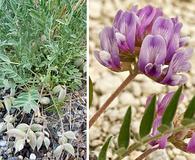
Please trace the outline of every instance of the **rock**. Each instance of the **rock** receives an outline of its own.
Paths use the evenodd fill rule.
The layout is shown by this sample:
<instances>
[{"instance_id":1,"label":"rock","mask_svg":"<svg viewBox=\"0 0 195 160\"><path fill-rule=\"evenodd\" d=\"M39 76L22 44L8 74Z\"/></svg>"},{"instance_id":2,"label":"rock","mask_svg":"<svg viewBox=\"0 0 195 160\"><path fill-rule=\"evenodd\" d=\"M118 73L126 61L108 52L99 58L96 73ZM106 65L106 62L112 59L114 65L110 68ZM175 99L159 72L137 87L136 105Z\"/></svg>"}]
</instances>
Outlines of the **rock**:
<instances>
[{"instance_id":1,"label":"rock","mask_svg":"<svg viewBox=\"0 0 195 160\"><path fill-rule=\"evenodd\" d=\"M90 3L89 2L89 7L90 11L93 11L91 12L90 13L90 17L93 18L99 18L101 15L101 8L102 6L101 1L94 1Z\"/></svg>"},{"instance_id":2,"label":"rock","mask_svg":"<svg viewBox=\"0 0 195 160\"><path fill-rule=\"evenodd\" d=\"M115 91L118 86L122 83L122 80L118 77L114 76L110 74L106 75L108 76L101 77L98 79L97 80L95 86L95 90L102 93L103 94L109 93L110 94L114 91Z\"/></svg>"},{"instance_id":3,"label":"rock","mask_svg":"<svg viewBox=\"0 0 195 160\"><path fill-rule=\"evenodd\" d=\"M134 151L130 154L132 155L130 156L132 160L136 159L136 158L142 154L142 152L140 151Z\"/></svg>"},{"instance_id":4,"label":"rock","mask_svg":"<svg viewBox=\"0 0 195 160\"><path fill-rule=\"evenodd\" d=\"M110 131L113 135L115 135L119 134L120 129L121 125L122 124L115 124L111 126Z\"/></svg>"},{"instance_id":5,"label":"rock","mask_svg":"<svg viewBox=\"0 0 195 160\"><path fill-rule=\"evenodd\" d=\"M170 159L167 154L166 150L162 149L164 150L158 150L152 153L148 156L148 160L170 160Z\"/></svg>"},{"instance_id":6,"label":"rock","mask_svg":"<svg viewBox=\"0 0 195 160\"><path fill-rule=\"evenodd\" d=\"M137 97L141 96L142 91L141 90L140 84L136 82L133 82L131 83L133 95L135 95Z\"/></svg>"},{"instance_id":7,"label":"rock","mask_svg":"<svg viewBox=\"0 0 195 160\"><path fill-rule=\"evenodd\" d=\"M139 100L133 96L133 94L127 91L124 92L120 94L122 95L119 96L119 100L120 104L124 105L125 106L130 106L128 105L134 106L138 106L139 104Z\"/></svg>"},{"instance_id":8,"label":"rock","mask_svg":"<svg viewBox=\"0 0 195 160\"><path fill-rule=\"evenodd\" d=\"M179 155L177 155L174 160L187 160L185 156Z\"/></svg>"},{"instance_id":9,"label":"rock","mask_svg":"<svg viewBox=\"0 0 195 160\"><path fill-rule=\"evenodd\" d=\"M110 123L108 121L104 121L102 124L102 128L105 133L108 133L110 128Z\"/></svg>"},{"instance_id":10,"label":"rock","mask_svg":"<svg viewBox=\"0 0 195 160\"><path fill-rule=\"evenodd\" d=\"M31 159L29 160L36 160L36 155L33 153L31 153L29 158Z\"/></svg>"},{"instance_id":11,"label":"rock","mask_svg":"<svg viewBox=\"0 0 195 160\"><path fill-rule=\"evenodd\" d=\"M50 102L50 98L48 97L41 97L39 101L42 105L48 105Z\"/></svg>"},{"instance_id":12,"label":"rock","mask_svg":"<svg viewBox=\"0 0 195 160\"><path fill-rule=\"evenodd\" d=\"M101 145L102 145L102 140L96 139L97 140L93 140L90 145L92 145L94 147Z\"/></svg>"},{"instance_id":13,"label":"rock","mask_svg":"<svg viewBox=\"0 0 195 160\"><path fill-rule=\"evenodd\" d=\"M172 151L175 155L177 155L181 153L181 151L179 149L175 148L173 148Z\"/></svg>"},{"instance_id":14,"label":"rock","mask_svg":"<svg viewBox=\"0 0 195 160\"><path fill-rule=\"evenodd\" d=\"M115 12L116 8L115 10L114 5L110 5L113 3L112 0L107 0L105 2L107 3L104 4L104 8L103 12L106 16L113 17L113 15L117 14Z\"/></svg>"},{"instance_id":15,"label":"rock","mask_svg":"<svg viewBox=\"0 0 195 160\"><path fill-rule=\"evenodd\" d=\"M142 106L145 106L147 99L147 97L140 97L139 100L140 98L140 102Z\"/></svg>"},{"instance_id":16,"label":"rock","mask_svg":"<svg viewBox=\"0 0 195 160\"><path fill-rule=\"evenodd\" d=\"M100 137L101 135L100 129L94 126L90 128L90 140L94 140Z\"/></svg>"},{"instance_id":17,"label":"rock","mask_svg":"<svg viewBox=\"0 0 195 160\"><path fill-rule=\"evenodd\" d=\"M131 122L131 127L134 133L139 133L139 129L140 123L139 121L135 121L135 120Z\"/></svg>"},{"instance_id":18,"label":"rock","mask_svg":"<svg viewBox=\"0 0 195 160\"><path fill-rule=\"evenodd\" d=\"M109 110L105 112L105 116L106 114L109 118L111 122L113 122L117 120L118 120L118 115L119 111L116 109L109 109Z\"/></svg>"},{"instance_id":19,"label":"rock","mask_svg":"<svg viewBox=\"0 0 195 160\"><path fill-rule=\"evenodd\" d=\"M148 79L143 83L141 85L142 90L145 96L146 94L147 96L153 94L158 94L162 92L164 86L160 84L149 79Z\"/></svg>"},{"instance_id":20,"label":"rock","mask_svg":"<svg viewBox=\"0 0 195 160\"><path fill-rule=\"evenodd\" d=\"M3 140L0 140L0 147L6 147L7 145L7 141Z\"/></svg>"},{"instance_id":21,"label":"rock","mask_svg":"<svg viewBox=\"0 0 195 160\"><path fill-rule=\"evenodd\" d=\"M9 157L8 160L18 160L19 157Z\"/></svg>"}]
</instances>

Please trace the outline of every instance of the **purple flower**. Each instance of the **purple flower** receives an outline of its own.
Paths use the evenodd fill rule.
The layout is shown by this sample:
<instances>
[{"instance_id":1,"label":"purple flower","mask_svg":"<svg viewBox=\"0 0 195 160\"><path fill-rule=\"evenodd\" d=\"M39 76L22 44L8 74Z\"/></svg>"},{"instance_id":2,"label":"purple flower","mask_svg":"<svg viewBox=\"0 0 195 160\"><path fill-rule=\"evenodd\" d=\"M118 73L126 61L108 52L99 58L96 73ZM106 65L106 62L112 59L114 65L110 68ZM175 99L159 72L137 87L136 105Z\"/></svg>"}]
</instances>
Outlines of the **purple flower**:
<instances>
[{"instance_id":1,"label":"purple flower","mask_svg":"<svg viewBox=\"0 0 195 160\"><path fill-rule=\"evenodd\" d=\"M195 134L194 132L187 146L187 152L191 153L195 153Z\"/></svg>"},{"instance_id":2,"label":"purple flower","mask_svg":"<svg viewBox=\"0 0 195 160\"><path fill-rule=\"evenodd\" d=\"M130 11L125 11L119 10L116 15L114 20L113 27L115 28L115 32L118 45L120 51L122 52L135 53L135 49L141 42L146 34L150 32L153 23L156 18L163 15L162 11L158 8L155 8L149 5L145 7L139 10L138 11L136 6L133 6Z\"/></svg>"},{"instance_id":3,"label":"purple flower","mask_svg":"<svg viewBox=\"0 0 195 160\"><path fill-rule=\"evenodd\" d=\"M183 24L179 22L178 18L166 18L161 10L161 9L153 7L149 5L143 8L138 10L137 6L133 6L129 11L125 11L119 10L116 15L113 24L112 28L107 27L100 33L101 51L96 51L95 55L98 61L103 65L115 71L120 71L131 70L131 64L137 65L135 67L137 73L142 73L146 75L152 79L162 84L173 85L180 85L185 83L187 79L183 73L190 71L191 66L189 62L189 57L190 59L192 53L192 49L185 47L188 42L188 37L182 36L180 32Z\"/></svg>"},{"instance_id":4,"label":"purple flower","mask_svg":"<svg viewBox=\"0 0 195 160\"><path fill-rule=\"evenodd\" d=\"M162 98L162 96L158 98L156 109L156 115L155 119L153 123L153 126L151 135L152 137L157 135L158 134L159 134L158 128L160 127L163 114L164 114L165 110L169 103L174 93L175 92L170 92L168 93L164 96ZM166 147L168 138L171 135L165 135L159 139L155 141L150 142L150 145L155 146L156 146L160 149L164 149ZM150 98L149 96L146 104L146 106L148 105L150 100L151 100L151 96ZM180 102L183 98L183 97L182 95L180 98Z\"/></svg>"},{"instance_id":5,"label":"purple flower","mask_svg":"<svg viewBox=\"0 0 195 160\"><path fill-rule=\"evenodd\" d=\"M163 17L158 17L154 23L152 29L151 35L147 35L143 41L141 46L138 64L140 71L156 81L163 84L173 85L179 85L184 84L187 80L186 76L181 73L183 72L187 72L190 70L191 66L189 62L189 58L190 58L193 50L190 48L184 48L183 46L187 43L187 39L180 38L180 31L182 24L178 22L177 18L172 19L168 19Z\"/></svg>"},{"instance_id":6,"label":"purple flower","mask_svg":"<svg viewBox=\"0 0 195 160\"><path fill-rule=\"evenodd\" d=\"M109 27L105 27L101 33L100 34L101 43L100 45L101 47L101 51L95 51L95 56L98 61L104 66L116 71L120 69L120 65L119 50L117 46L117 44L115 34L113 28Z\"/></svg>"},{"instance_id":7,"label":"purple flower","mask_svg":"<svg viewBox=\"0 0 195 160\"><path fill-rule=\"evenodd\" d=\"M135 47L136 30L136 26L137 24L138 18L135 14L134 12L130 12L126 11L124 12L121 10L119 10L115 18L113 25L115 29L115 33L117 41L118 46L121 51L126 52L128 51L133 52Z\"/></svg>"}]
</instances>

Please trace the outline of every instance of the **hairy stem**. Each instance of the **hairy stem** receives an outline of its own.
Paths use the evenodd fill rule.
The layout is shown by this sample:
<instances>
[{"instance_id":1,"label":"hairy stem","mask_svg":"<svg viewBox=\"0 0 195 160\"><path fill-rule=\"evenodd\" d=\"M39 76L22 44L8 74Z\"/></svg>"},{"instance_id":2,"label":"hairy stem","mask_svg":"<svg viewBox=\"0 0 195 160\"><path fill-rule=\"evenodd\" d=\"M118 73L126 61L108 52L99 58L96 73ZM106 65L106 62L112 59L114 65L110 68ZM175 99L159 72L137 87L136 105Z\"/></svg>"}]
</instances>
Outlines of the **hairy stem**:
<instances>
[{"instance_id":1,"label":"hairy stem","mask_svg":"<svg viewBox=\"0 0 195 160\"><path fill-rule=\"evenodd\" d=\"M170 142L177 148L185 152L186 152L187 144L182 140L177 139L173 136L172 135L169 139L169 143Z\"/></svg>"},{"instance_id":2,"label":"hairy stem","mask_svg":"<svg viewBox=\"0 0 195 160\"><path fill-rule=\"evenodd\" d=\"M124 158L124 157L128 155L132 152L140 147L144 144L149 143L149 142L157 140L163 136L169 134L175 134L182 131L187 129L191 129L195 128L195 123L191 123L193 124L189 124L185 126L181 126L173 129L168 130L153 137L146 137L141 140L143 141L136 142L132 144L132 145L127 148L126 153L125 151L122 155L121 154L119 158L118 156L115 160L119 160Z\"/></svg>"},{"instance_id":3,"label":"hairy stem","mask_svg":"<svg viewBox=\"0 0 195 160\"><path fill-rule=\"evenodd\" d=\"M134 79L137 74L130 74L123 82L114 92L106 101L100 108L93 116L90 120L89 123L89 128L95 123L100 116L107 108L110 104L119 94L129 83L132 79Z\"/></svg>"}]
</instances>

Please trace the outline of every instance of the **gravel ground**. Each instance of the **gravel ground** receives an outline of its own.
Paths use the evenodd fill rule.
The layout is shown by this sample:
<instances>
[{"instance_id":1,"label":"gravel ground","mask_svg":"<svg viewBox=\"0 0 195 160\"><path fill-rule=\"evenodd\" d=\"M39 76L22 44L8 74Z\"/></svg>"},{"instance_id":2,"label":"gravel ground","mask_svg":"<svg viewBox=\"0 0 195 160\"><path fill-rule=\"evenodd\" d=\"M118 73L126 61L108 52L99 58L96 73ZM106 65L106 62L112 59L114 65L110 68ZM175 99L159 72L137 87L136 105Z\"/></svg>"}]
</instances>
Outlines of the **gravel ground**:
<instances>
[{"instance_id":1,"label":"gravel ground","mask_svg":"<svg viewBox=\"0 0 195 160\"><path fill-rule=\"evenodd\" d=\"M90 75L94 84L94 89L95 89L93 105L90 110L90 116L92 116L101 104L103 104L108 96L121 84L123 80L127 77L128 73L113 73L99 64L95 59L93 55L94 50L99 47L99 42L98 35L99 33L105 25L111 25L114 16L118 9L128 9L133 4L138 4L140 7L150 3L151 4L158 7L162 7L164 12L169 16L179 16L180 21L183 23L183 34L191 36L190 43L191 47L195 48L195 21L194 17L195 13L195 1L193 0L155 0L145 0L141 1L125 0L90 0L90 39L89 46L90 44ZM90 143L91 155L99 153L100 147L109 134L115 135L119 132L120 124L128 105L132 105L133 118L132 123L132 129L135 133L138 132L139 124L144 111L144 106L147 96L154 93L164 93L170 90L175 90L177 87L166 87L160 84L154 82L145 76L139 74L126 88L113 102L104 114L95 124L90 130ZM150 155L146 160L195 160L195 155L185 153L175 148L171 145L169 145L166 150L159 150ZM185 87L186 98L179 108L179 112L184 112L186 105L195 93L195 53L191 60L192 62L192 69L189 75L189 80ZM144 147L139 150L134 152L128 157L126 159L132 160L142 153ZM109 150L108 154L111 159L115 156L111 150Z\"/></svg>"},{"instance_id":2,"label":"gravel ground","mask_svg":"<svg viewBox=\"0 0 195 160\"><path fill-rule=\"evenodd\" d=\"M61 130L61 123L58 115L55 109L49 106L40 105L42 115L34 118L33 123L37 123L42 125L44 123L48 125L46 131L48 131L51 144L47 150L43 144L38 152L37 149L33 150L28 144L25 144L24 149L16 153L13 147L13 138L8 141L8 137L4 130L2 133L0 130L0 160L27 160L31 159L33 154L34 159L39 160L56 160L53 156L53 149L60 145L58 142L59 138L59 134ZM60 114L62 118L63 126L65 132L70 130L75 133L76 139L71 141L71 143L75 150L75 158L66 152L63 152L59 160L85 160L86 158L87 143L86 142L86 125L87 119L86 96L86 90L82 89L73 93L68 93L66 96L66 100L60 111ZM33 115L32 112L28 114L18 114L18 111L13 107L10 111L11 115L16 116L17 113L18 115L16 118L15 123L16 127L20 123L30 124ZM4 121L3 119L7 113L4 107L0 108L0 123ZM2 98L0 94L0 99ZM85 84L82 86L86 86ZM43 114L42 112L43 108ZM1 125L0 128L1 131Z\"/></svg>"}]
</instances>

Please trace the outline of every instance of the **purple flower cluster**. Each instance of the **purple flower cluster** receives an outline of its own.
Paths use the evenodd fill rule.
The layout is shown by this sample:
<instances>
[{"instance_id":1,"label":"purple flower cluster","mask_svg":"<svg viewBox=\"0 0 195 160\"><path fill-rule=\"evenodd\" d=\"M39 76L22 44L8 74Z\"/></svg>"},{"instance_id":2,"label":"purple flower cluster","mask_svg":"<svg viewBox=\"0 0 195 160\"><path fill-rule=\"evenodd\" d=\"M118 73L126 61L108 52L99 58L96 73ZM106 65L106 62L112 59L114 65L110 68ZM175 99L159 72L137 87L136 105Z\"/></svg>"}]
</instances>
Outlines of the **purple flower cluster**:
<instances>
[{"instance_id":1,"label":"purple flower cluster","mask_svg":"<svg viewBox=\"0 0 195 160\"><path fill-rule=\"evenodd\" d=\"M159 134L158 128L160 127L161 123L162 117L170 101L171 100L174 93L175 92L170 92L163 96L160 96L157 102L156 110L156 114L155 119L153 123L153 125L152 132L150 136L153 137ZM169 135L165 135L159 139L155 141L150 142L150 146L151 145L155 147L158 147L160 149L164 149L166 147L168 139L171 135L170 133ZM190 140L187 145L186 150L187 152L191 153L195 153L195 132L194 132ZM147 107L151 99L151 96L149 96L146 103L146 107ZM183 100L184 96L182 95L180 98L180 103Z\"/></svg>"},{"instance_id":2,"label":"purple flower cluster","mask_svg":"<svg viewBox=\"0 0 195 160\"><path fill-rule=\"evenodd\" d=\"M188 72L191 67L189 60L192 54L192 49L185 47L188 42L188 37L182 37L180 32L183 25L178 21L178 18L166 18L161 10L161 9L153 7L149 5L139 10L134 5L129 11L125 11L119 10L115 17L112 27L105 27L100 34L100 43L101 51L95 51L95 56L98 61L103 65L108 68L114 71L123 71L128 69L123 66L123 59L120 57L130 57L131 59L128 63L132 63L132 57L134 60L138 59L137 65L139 72L144 74L156 81L162 84L173 85L180 85L185 83L187 79L183 73ZM125 61L127 64L128 59Z\"/></svg>"}]
</instances>

